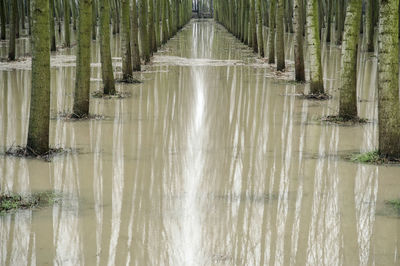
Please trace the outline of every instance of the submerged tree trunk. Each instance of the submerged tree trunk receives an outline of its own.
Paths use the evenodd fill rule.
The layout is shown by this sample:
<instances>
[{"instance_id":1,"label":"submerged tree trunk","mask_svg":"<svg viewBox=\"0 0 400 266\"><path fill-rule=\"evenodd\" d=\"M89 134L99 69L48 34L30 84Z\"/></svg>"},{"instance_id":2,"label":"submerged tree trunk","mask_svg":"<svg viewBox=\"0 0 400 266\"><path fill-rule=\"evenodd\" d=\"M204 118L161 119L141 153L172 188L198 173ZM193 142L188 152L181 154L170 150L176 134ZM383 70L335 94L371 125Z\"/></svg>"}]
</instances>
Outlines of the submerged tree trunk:
<instances>
[{"instance_id":1,"label":"submerged tree trunk","mask_svg":"<svg viewBox=\"0 0 400 266\"><path fill-rule=\"evenodd\" d=\"M275 8L275 1L277 0L270 0L270 6L269 27L268 46L268 63L272 64L275 63L275 19L276 15Z\"/></svg>"},{"instance_id":2,"label":"submerged tree trunk","mask_svg":"<svg viewBox=\"0 0 400 266\"><path fill-rule=\"evenodd\" d=\"M296 81L304 82L305 80L304 58L303 47L304 39L303 35L304 31L304 26L302 16L303 18L303 0L294 0L294 22L295 40L294 44L295 64L295 77Z\"/></svg>"},{"instance_id":3,"label":"submerged tree trunk","mask_svg":"<svg viewBox=\"0 0 400 266\"><path fill-rule=\"evenodd\" d=\"M345 24L345 29L343 37L342 52L342 60L340 76L341 78L340 98L339 111L339 116L348 119L357 118L357 64L358 44L360 29L362 6L362 0L350 0L348 3Z\"/></svg>"},{"instance_id":4,"label":"submerged tree trunk","mask_svg":"<svg viewBox=\"0 0 400 266\"><path fill-rule=\"evenodd\" d=\"M123 80L129 80L132 76L131 48L130 27L130 15L129 0L122 0L122 37L121 35L122 43L122 66Z\"/></svg>"},{"instance_id":5,"label":"submerged tree trunk","mask_svg":"<svg viewBox=\"0 0 400 266\"><path fill-rule=\"evenodd\" d=\"M71 46L70 39L70 10L68 0L63 0L64 2L64 37L65 37L64 41L65 47L69 47Z\"/></svg>"},{"instance_id":6,"label":"submerged tree trunk","mask_svg":"<svg viewBox=\"0 0 400 266\"><path fill-rule=\"evenodd\" d=\"M54 16L54 0L49 0L49 16L50 34L50 46L51 51L55 51L57 50L56 45L55 29Z\"/></svg>"},{"instance_id":7,"label":"submerged tree trunk","mask_svg":"<svg viewBox=\"0 0 400 266\"><path fill-rule=\"evenodd\" d=\"M36 154L45 154L49 149L49 132L50 110L50 43L49 20L49 0L33 0L32 17L32 62L31 97L29 123L27 146L31 148Z\"/></svg>"},{"instance_id":8,"label":"submerged tree trunk","mask_svg":"<svg viewBox=\"0 0 400 266\"><path fill-rule=\"evenodd\" d=\"M5 40L6 38L6 22L5 5L5 0L0 0L0 19L1 27L0 29L1 33L0 38L1 40Z\"/></svg>"},{"instance_id":9,"label":"submerged tree trunk","mask_svg":"<svg viewBox=\"0 0 400 266\"><path fill-rule=\"evenodd\" d=\"M285 68L285 53L284 44L284 0L277 0L276 21L276 45L278 48L276 52L277 56L277 70L282 72Z\"/></svg>"},{"instance_id":10,"label":"submerged tree trunk","mask_svg":"<svg viewBox=\"0 0 400 266\"><path fill-rule=\"evenodd\" d=\"M142 57L146 63L150 61L149 37L147 24L148 20L147 19L148 10L147 1L149 0L139 0L140 4L139 20L139 24L141 36L140 40L141 40Z\"/></svg>"},{"instance_id":11,"label":"submerged tree trunk","mask_svg":"<svg viewBox=\"0 0 400 266\"><path fill-rule=\"evenodd\" d=\"M16 29L17 25L16 23L17 17L16 19L17 9L17 0L11 0L10 3L10 11L9 36L9 50L8 59L11 60L15 60L16 46Z\"/></svg>"},{"instance_id":12,"label":"submerged tree trunk","mask_svg":"<svg viewBox=\"0 0 400 266\"><path fill-rule=\"evenodd\" d=\"M138 24L137 5L135 0L134 0L132 4L132 28L132 39L131 37L132 43L132 65L133 71L141 71L140 52L139 53L138 28Z\"/></svg>"},{"instance_id":13,"label":"submerged tree trunk","mask_svg":"<svg viewBox=\"0 0 400 266\"><path fill-rule=\"evenodd\" d=\"M258 34L257 32L258 39L257 44L258 42L258 47L259 55L262 57L264 57L264 45L263 30L262 11L262 9L261 0L255 0L257 1L256 5L257 17L257 28Z\"/></svg>"},{"instance_id":14,"label":"submerged tree trunk","mask_svg":"<svg viewBox=\"0 0 400 266\"><path fill-rule=\"evenodd\" d=\"M399 50L398 46L399 30L399 0L382 0L380 6L378 43L378 102L379 136L379 151L382 156L400 158L400 121L399 98Z\"/></svg>"},{"instance_id":15,"label":"submerged tree trunk","mask_svg":"<svg viewBox=\"0 0 400 266\"><path fill-rule=\"evenodd\" d=\"M91 52L90 53L91 43L91 28L92 10L91 8L92 0L80 0L79 3L78 32L78 42L76 62L76 69L75 92L73 111L74 115L78 117L83 117L89 115L90 82L90 77L91 71L90 67L91 57L90 58Z\"/></svg>"},{"instance_id":16,"label":"submerged tree trunk","mask_svg":"<svg viewBox=\"0 0 400 266\"><path fill-rule=\"evenodd\" d=\"M307 37L309 53L310 63L310 94L323 94L324 92L322 72L321 57L320 40L319 36L318 13L318 0L307 0Z\"/></svg>"},{"instance_id":17,"label":"submerged tree trunk","mask_svg":"<svg viewBox=\"0 0 400 266\"><path fill-rule=\"evenodd\" d=\"M115 94L115 83L113 73L111 53L110 46L110 5L109 0L100 0L100 52L101 56L102 76L104 88L104 94Z\"/></svg>"}]
</instances>

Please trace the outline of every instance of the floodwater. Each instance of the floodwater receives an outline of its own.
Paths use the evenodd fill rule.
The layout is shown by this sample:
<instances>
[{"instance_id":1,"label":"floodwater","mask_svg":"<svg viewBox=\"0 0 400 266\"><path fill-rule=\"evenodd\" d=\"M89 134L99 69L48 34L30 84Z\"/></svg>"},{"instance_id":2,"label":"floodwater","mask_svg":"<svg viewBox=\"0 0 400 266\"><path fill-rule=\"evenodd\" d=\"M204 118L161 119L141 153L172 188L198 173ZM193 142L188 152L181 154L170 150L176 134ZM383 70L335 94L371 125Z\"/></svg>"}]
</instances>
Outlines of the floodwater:
<instances>
[{"instance_id":1,"label":"floodwater","mask_svg":"<svg viewBox=\"0 0 400 266\"><path fill-rule=\"evenodd\" d=\"M117 84L118 90L129 93L130 97L123 99L91 99L91 113L103 118L86 121L59 120L56 115L71 112L74 82L74 49L62 51L52 57L52 104L51 145L78 150L55 158L51 163L5 156L0 157L0 191L30 192L51 190L61 193L63 200L45 208L20 211L0 217L0 265L400 265L400 219L385 206L385 201L398 198L400 189L400 167L356 164L342 158L352 152L373 150L377 148L376 57L372 54L361 53L359 60L359 106L361 116L373 122L360 126L341 126L319 122L320 117L336 113L339 82L340 52L339 47L324 45L323 52L325 85L334 98L324 102L305 100L296 96L309 86L289 82L293 77L293 61L292 36L286 37L288 72L280 75L212 20L192 21L155 56L153 61L139 77L144 83L132 85ZM0 145L2 152L11 146L25 144L29 111L30 79L29 60L11 64L0 63ZM97 43L92 52L92 91L101 89L99 50ZM112 42L113 58L116 75L121 71L120 47L117 36ZM30 53L26 40L20 40L19 54ZM1 55L6 55L6 43L1 43Z\"/></svg>"}]
</instances>

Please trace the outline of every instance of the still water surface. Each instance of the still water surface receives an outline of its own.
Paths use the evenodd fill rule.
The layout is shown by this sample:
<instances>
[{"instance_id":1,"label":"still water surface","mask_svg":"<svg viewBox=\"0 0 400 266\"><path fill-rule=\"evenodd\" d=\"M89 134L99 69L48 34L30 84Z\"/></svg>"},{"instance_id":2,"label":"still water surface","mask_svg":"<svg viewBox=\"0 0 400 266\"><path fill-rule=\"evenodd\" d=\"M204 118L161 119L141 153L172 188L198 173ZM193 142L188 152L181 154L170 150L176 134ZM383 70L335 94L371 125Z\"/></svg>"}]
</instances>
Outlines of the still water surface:
<instances>
[{"instance_id":1,"label":"still water surface","mask_svg":"<svg viewBox=\"0 0 400 266\"><path fill-rule=\"evenodd\" d=\"M11 157L0 156L0 187L2 191L29 192L53 190L63 194L63 200L47 208L21 211L0 217L0 265L400 265L400 220L386 208L384 201L400 197L400 168L357 164L344 160L343 156L352 152L374 150L377 146L376 75L377 59L371 54L361 53L359 60L359 107L361 116L374 122L360 126L339 126L320 122L320 117L336 113L341 51L335 46L323 46L324 83L334 98L328 102L308 101L295 96L309 86L287 82L293 78L293 61L292 36L286 36L288 73L279 74L212 20L197 21L193 20L157 54L143 73L137 74L145 83L133 85L117 84L118 90L129 93L131 97L124 99L91 99L91 112L104 118L77 122L56 119L57 115L70 112L72 108L75 70L74 49L62 51L52 57L52 104L51 141L53 146L79 150L57 157L50 163ZM2 153L11 146L25 144L29 111L30 77L29 63L24 61L11 64L0 63L0 146ZM92 51L92 91L101 89L99 47L95 42ZM117 76L121 74L120 41L115 37L112 42L114 68ZM27 39L19 41L19 54L29 53ZM0 43L1 54L6 55L6 43Z\"/></svg>"}]
</instances>

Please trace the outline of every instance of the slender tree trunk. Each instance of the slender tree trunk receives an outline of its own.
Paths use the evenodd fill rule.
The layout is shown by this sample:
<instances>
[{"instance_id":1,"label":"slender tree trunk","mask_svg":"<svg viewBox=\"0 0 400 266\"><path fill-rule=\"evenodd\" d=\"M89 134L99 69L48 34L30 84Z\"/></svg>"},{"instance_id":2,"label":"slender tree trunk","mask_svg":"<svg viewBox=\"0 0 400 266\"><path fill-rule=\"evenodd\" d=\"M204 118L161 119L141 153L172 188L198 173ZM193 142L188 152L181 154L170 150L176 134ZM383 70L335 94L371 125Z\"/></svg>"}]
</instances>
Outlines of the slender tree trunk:
<instances>
[{"instance_id":1,"label":"slender tree trunk","mask_svg":"<svg viewBox=\"0 0 400 266\"><path fill-rule=\"evenodd\" d=\"M102 76L104 88L104 94L115 94L115 83L113 73L111 53L110 44L110 4L109 0L100 0L100 44L101 42L100 49L101 56Z\"/></svg>"},{"instance_id":2,"label":"slender tree trunk","mask_svg":"<svg viewBox=\"0 0 400 266\"><path fill-rule=\"evenodd\" d=\"M324 92L322 72L321 57L320 40L319 36L318 13L318 0L307 0L307 36L309 53L310 63L310 94L323 94Z\"/></svg>"},{"instance_id":3,"label":"slender tree trunk","mask_svg":"<svg viewBox=\"0 0 400 266\"><path fill-rule=\"evenodd\" d=\"M92 7L91 5L92 11L92 28L91 32L92 36L92 40L96 40L97 36L97 30L96 32L97 26L97 4L96 0L92 0Z\"/></svg>"},{"instance_id":4,"label":"slender tree trunk","mask_svg":"<svg viewBox=\"0 0 400 266\"><path fill-rule=\"evenodd\" d=\"M302 16L303 18L303 0L294 0L294 22L295 40L294 44L295 64L295 77L296 81L304 82L305 80L304 58L303 51L303 47L304 39L303 34L304 30L304 26Z\"/></svg>"},{"instance_id":5,"label":"slender tree trunk","mask_svg":"<svg viewBox=\"0 0 400 266\"><path fill-rule=\"evenodd\" d=\"M21 25L22 29L25 29L25 15L24 0L20 0L19 3L20 1L20 13Z\"/></svg>"},{"instance_id":6,"label":"slender tree trunk","mask_svg":"<svg viewBox=\"0 0 400 266\"><path fill-rule=\"evenodd\" d=\"M76 73L75 88L75 95L74 99L73 112L75 116L79 117L83 117L89 115L90 82L91 69L90 67L91 59L90 54L91 56L91 30L92 10L91 6L92 4L92 0L79 0L78 34L77 38L78 38Z\"/></svg>"},{"instance_id":7,"label":"slender tree trunk","mask_svg":"<svg viewBox=\"0 0 400 266\"><path fill-rule=\"evenodd\" d=\"M258 53L257 34L256 25L256 21L255 8L256 10L255 4L256 0L250 0L250 30L251 28L250 32L251 46L253 47L253 51L256 53Z\"/></svg>"},{"instance_id":8,"label":"slender tree trunk","mask_svg":"<svg viewBox=\"0 0 400 266\"><path fill-rule=\"evenodd\" d=\"M161 13L161 7L162 1L160 0L156 0L156 9L155 24L156 42L156 47L158 48L160 46L161 42L160 23Z\"/></svg>"},{"instance_id":9,"label":"slender tree trunk","mask_svg":"<svg viewBox=\"0 0 400 266\"><path fill-rule=\"evenodd\" d=\"M172 3L168 0L167 0L168 4L168 18L169 30L169 34L170 34L168 39L175 35L173 24L173 18Z\"/></svg>"},{"instance_id":10,"label":"slender tree trunk","mask_svg":"<svg viewBox=\"0 0 400 266\"><path fill-rule=\"evenodd\" d=\"M57 50L56 45L55 29L54 16L54 0L49 0L49 16L50 34L50 47L51 51L55 51Z\"/></svg>"},{"instance_id":11,"label":"slender tree trunk","mask_svg":"<svg viewBox=\"0 0 400 266\"><path fill-rule=\"evenodd\" d=\"M149 2L149 13L148 24L149 36L150 54L153 54L154 51L156 51L156 38L155 34L154 17L154 0L148 0Z\"/></svg>"},{"instance_id":12,"label":"slender tree trunk","mask_svg":"<svg viewBox=\"0 0 400 266\"><path fill-rule=\"evenodd\" d=\"M148 22L147 18L148 12L147 0L139 0L140 5L139 20L139 24L141 36L140 40L141 40L142 57L146 63L150 61L150 54L149 39L148 26L147 28Z\"/></svg>"},{"instance_id":13,"label":"slender tree trunk","mask_svg":"<svg viewBox=\"0 0 400 266\"><path fill-rule=\"evenodd\" d=\"M258 39L257 44L258 42L258 47L259 55L262 57L264 57L264 45L263 30L262 11L262 9L261 0L256 0L257 2L257 15L258 25L257 30L258 28L258 35L257 33Z\"/></svg>"},{"instance_id":14,"label":"slender tree trunk","mask_svg":"<svg viewBox=\"0 0 400 266\"><path fill-rule=\"evenodd\" d=\"M340 98L339 111L339 116L347 119L356 118L357 116L357 63L358 45L360 30L362 7L362 0L349 0L347 8L345 23L345 29L343 37L342 51L341 78Z\"/></svg>"},{"instance_id":15,"label":"slender tree trunk","mask_svg":"<svg viewBox=\"0 0 400 266\"><path fill-rule=\"evenodd\" d=\"M128 80L133 77L132 76L132 63L131 59L132 59L131 53L130 22L130 15L129 0L122 0L122 37L121 35L122 41L122 66L123 80Z\"/></svg>"},{"instance_id":16,"label":"slender tree trunk","mask_svg":"<svg viewBox=\"0 0 400 266\"><path fill-rule=\"evenodd\" d=\"M400 137L399 82L399 50L398 46L399 32L399 0L382 0L380 6L378 43L378 104L379 134L379 151L382 156L400 158Z\"/></svg>"},{"instance_id":17,"label":"slender tree trunk","mask_svg":"<svg viewBox=\"0 0 400 266\"><path fill-rule=\"evenodd\" d=\"M288 30L290 33L294 33L293 24L293 6L292 1L294 0L287 0L286 5L286 10L287 10L286 14L288 22Z\"/></svg>"},{"instance_id":18,"label":"slender tree trunk","mask_svg":"<svg viewBox=\"0 0 400 266\"><path fill-rule=\"evenodd\" d=\"M132 43L132 63L133 71L141 71L140 52L139 53L138 28L138 22L137 5L135 0L134 0L132 4L132 28L132 39L131 37Z\"/></svg>"},{"instance_id":19,"label":"slender tree trunk","mask_svg":"<svg viewBox=\"0 0 400 266\"><path fill-rule=\"evenodd\" d=\"M168 40L169 33L168 29L167 20L167 6L168 8L167 1L169 0L159 0L162 1L162 43L165 44Z\"/></svg>"},{"instance_id":20,"label":"slender tree trunk","mask_svg":"<svg viewBox=\"0 0 400 266\"><path fill-rule=\"evenodd\" d=\"M69 0L63 0L64 2L64 31L65 37L64 41L65 47L69 47L71 46L70 39L70 15Z\"/></svg>"},{"instance_id":21,"label":"slender tree trunk","mask_svg":"<svg viewBox=\"0 0 400 266\"><path fill-rule=\"evenodd\" d=\"M337 0L337 10L336 21L337 25L336 38L336 44L341 45L342 41L343 34L344 16L344 4L345 6L344 0Z\"/></svg>"},{"instance_id":22,"label":"slender tree trunk","mask_svg":"<svg viewBox=\"0 0 400 266\"><path fill-rule=\"evenodd\" d=\"M5 0L0 0L0 13L1 33L0 38L1 40L5 40L6 38L6 23L5 6Z\"/></svg>"},{"instance_id":23,"label":"slender tree trunk","mask_svg":"<svg viewBox=\"0 0 400 266\"><path fill-rule=\"evenodd\" d=\"M277 56L277 70L282 72L285 68L285 64L284 33L284 0L277 0L276 21L276 45L278 48L276 52Z\"/></svg>"},{"instance_id":24,"label":"slender tree trunk","mask_svg":"<svg viewBox=\"0 0 400 266\"><path fill-rule=\"evenodd\" d=\"M31 19L32 21L31 16L31 3L30 5L31 1L29 0L27 0L27 7L28 23L28 33L30 37L31 33Z\"/></svg>"},{"instance_id":25,"label":"slender tree trunk","mask_svg":"<svg viewBox=\"0 0 400 266\"><path fill-rule=\"evenodd\" d=\"M374 29L375 25L374 24L373 9L374 7L373 2L374 1L371 0L367 1L366 10L366 21L365 19L366 26L366 31L367 47L367 51L370 52L374 52L375 48L374 41Z\"/></svg>"},{"instance_id":26,"label":"slender tree trunk","mask_svg":"<svg viewBox=\"0 0 400 266\"><path fill-rule=\"evenodd\" d=\"M34 150L38 154L45 154L49 149L49 132L50 110L50 42L49 19L49 0L33 0L32 17L32 60L31 97L29 123L27 146Z\"/></svg>"},{"instance_id":27,"label":"slender tree trunk","mask_svg":"<svg viewBox=\"0 0 400 266\"><path fill-rule=\"evenodd\" d=\"M328 2L327 20L327 29L326 42L328 42L328 44L331 40L331 32L332 24L331 26L332 18L332 4L333 0L327 0Z\"/></svg>"},{"instance_id":28,"label":"slender tree trunk","mask_svg":"<svg viewBox=\"0 0 400 266\"><path fill-rule=\"evenodd\" d=\"M270 6L269 27L268 46L269 53L268 56L268 63L271 64L275 63L275 23L276 13L275 8L276 0L270 0Z\"/></svg>"},{"instance_id":29,"label":"slender tree trunk","mask_svg":"<svg viewBox=\"0 0 400 266\"><path fill-rule=\"evenodd\" d=\"M20 36L20 24L19 13L18 0L15 2L14 9L14 16L15 28L16 38L19 38Z\"/></svg>"},{"instance_id":30,"label":"slender tree trunk","mask_svg":"<svg viewBox=\"0 0 400 266\"><path fill-rule=\"evenodd\" d=\"M17 25L16 24L17 4L17 0L11 0L10 3L10 14L9 33L10 34L9 41L9 50L8 59L13 61L14 59L15 61L16 53L16 29Z\"/></svg>"}]
</instances>

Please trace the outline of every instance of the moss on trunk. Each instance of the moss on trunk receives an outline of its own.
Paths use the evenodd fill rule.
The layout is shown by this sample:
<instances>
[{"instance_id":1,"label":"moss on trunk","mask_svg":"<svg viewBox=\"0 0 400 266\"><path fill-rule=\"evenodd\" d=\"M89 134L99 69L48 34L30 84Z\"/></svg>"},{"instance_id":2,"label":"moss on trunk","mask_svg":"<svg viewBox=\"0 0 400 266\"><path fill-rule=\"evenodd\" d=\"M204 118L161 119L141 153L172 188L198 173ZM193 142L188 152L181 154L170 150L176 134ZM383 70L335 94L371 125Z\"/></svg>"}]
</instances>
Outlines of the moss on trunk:
<instances>
[{"instance_id":1,"label":"moss on trunk","mask_svg":"<svg viewBox=\"0 0 400 266\"><path fill-rule=\"evenodd\" d=\"M45 154L49 149L49 132L50 110L50 42L49 19L49 0L35 0L32 4L32 36L31 40L32 44L32 67L31 90L31 97L29 123L28 136L27 145L38 154Z\"/></svg>"}]
</instances>

